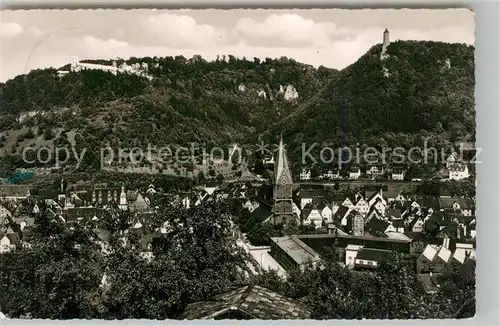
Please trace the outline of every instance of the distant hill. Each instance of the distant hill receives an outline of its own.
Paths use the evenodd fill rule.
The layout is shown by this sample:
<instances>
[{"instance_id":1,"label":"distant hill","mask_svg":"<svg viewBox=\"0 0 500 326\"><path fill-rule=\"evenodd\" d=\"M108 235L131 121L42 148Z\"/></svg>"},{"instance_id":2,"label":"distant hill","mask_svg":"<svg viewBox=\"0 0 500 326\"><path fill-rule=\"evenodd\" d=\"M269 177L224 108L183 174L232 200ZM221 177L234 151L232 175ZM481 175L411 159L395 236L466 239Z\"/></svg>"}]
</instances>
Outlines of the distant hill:
<instances>
[{"instance_id":1,"label":"distant hill","mask_svg":"<svg viewBox=\"0 0 500 326\"><path fill-rule=\"evenodd\" d=\"M104 144L123 147L144 146L149 142L159 145L174 143L183 145L193 141L202 143L225 144L236 142L247 144L256 143L258 139L276 142L282 130L293 154L300 147L300 143L326 143L338 146L343 145L345 110L348 142L374 144L409 145L427 136L446 143L465 138L473 138L475 132L474 81L474 47L465 45L434 42L401 41L390 44L387 50L389 57L384 60L380 59L381 45L375 45L354 64L340 71L321 67L317 69L290 59L240 60L231 56L225 61L208 62L199 57L133 58L125 62L130 65L141 63L154 78L150 80L136 75L122 74L115 75L95 70L78 72L59 77L54 69L37 70L17 77L0 86L0 149L3 145L3 156L19 153L20 147L32 143L39 144L44 142L71 143L98 148ZM112 65L111 61L100 60L93 63Z\"/></svg>"}]
</instances>

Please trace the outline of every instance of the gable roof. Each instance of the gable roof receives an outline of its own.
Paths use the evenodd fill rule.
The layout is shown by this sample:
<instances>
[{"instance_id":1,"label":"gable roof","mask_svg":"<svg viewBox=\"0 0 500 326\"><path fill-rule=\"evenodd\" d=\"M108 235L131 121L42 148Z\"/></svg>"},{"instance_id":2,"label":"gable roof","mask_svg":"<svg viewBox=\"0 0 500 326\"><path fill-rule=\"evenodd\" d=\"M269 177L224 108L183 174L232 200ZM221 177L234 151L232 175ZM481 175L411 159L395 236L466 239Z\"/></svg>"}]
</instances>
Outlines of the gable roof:
<instances>
[{"instance_id":1,"label":"gable roof","mask_svg":"<svg viewBox=\"0 0 500 326\"><path fill-rule=\"evenodd\" d=\"M372 218L366 225L364 230L373 236L380 236L385 237L385 230L389 227L389 223L384 221L377 218Z\"/></svg>"},{"instance_id":2,"label":"gable roof","mask_svg":"<svg viewBox=\"0 0 500 326\"><path fill-rule=\"evenodd\" d=\"M184 319L213 319L219 316L232 311L239 311L253 319L308 319L312 313L307 306L300 302L284 296L268 289L257 285L253 286L249 285L237 289L211 298L209 300L194 303L187 306L183 314Z\"/></svg>"},{"instance_id":3,"label":"gable roof","mask_svg":"<svg viewBox=\"0 0 500 326\"><path fill-rule=\"evenodd\" d=\"M339 222L345 217L346 217L351 210L352 209L346 206L340 206L334 215L334 220Z\"/></svg>"},{"instance_id":4,"label":"gable roof","mask_svg":"<svg viewBox=\"0 0 500 326\"><path fill-rule=\"evenodd\" d=\"M409 227L411 227L411 228L419 221L423 222L423 220L421 216L415 215L414 216L410 223L409 222Z\"/></svg>"},{"instance_id":5,"label":"gable roof","mask_svg":"<svg viewBox=\"0 0 500 326\"><path fill-rule=\"evenodd\" d=\"M377 261L377 262L385 259L391 254L391 250L386 250L367 248L364 247L359 250L357 256L356 254L356 259L364 260Z\"/></svg>"},{"instance_id":6,"label":"gable roof","mask_svg":"<svg viewBox=\"0 0 500 326\"><path fill-rule=\"evenodd\" d=\"M267 220L273 213L272 212L272 208L268 205L264 203L262 203L250 214L259 222L263 222Z\"/></svg>"}]
</instances>

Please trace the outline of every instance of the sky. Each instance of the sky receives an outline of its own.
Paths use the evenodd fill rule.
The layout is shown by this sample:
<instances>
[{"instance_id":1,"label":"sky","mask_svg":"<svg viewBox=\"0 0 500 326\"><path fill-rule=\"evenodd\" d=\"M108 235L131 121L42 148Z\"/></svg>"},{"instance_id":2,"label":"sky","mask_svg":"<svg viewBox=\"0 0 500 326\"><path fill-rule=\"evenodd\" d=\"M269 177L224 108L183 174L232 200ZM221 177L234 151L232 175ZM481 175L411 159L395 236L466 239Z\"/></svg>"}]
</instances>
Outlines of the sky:
<instances>
[{"instance_id":1,"label":"sky","mask_svg":"<svg viewBox=\"0 0 500 326\"><path fill-rule=\"evenodd\" d=\"M58 68L70 62L72 56L77 56L81 59L106 59L151 56L170 56L183 55L189 58L198 53L208 60L213 60L219 55L231 55L247 59L285 56L317 67L321 65L331 68L341 69L353 63L375 44L381 43L384 29L389 29L391 40L427 40L474 44L474 13L468 9L414 9L342 10L338 9L282 10L257 9L239 10L218 10L214 9L198 10L123 10L103 9L95 10L1 10L0 49L0 81L4 82L20 74L28 73L32 69L52 67Z\"/></svg>"}]
</instances>

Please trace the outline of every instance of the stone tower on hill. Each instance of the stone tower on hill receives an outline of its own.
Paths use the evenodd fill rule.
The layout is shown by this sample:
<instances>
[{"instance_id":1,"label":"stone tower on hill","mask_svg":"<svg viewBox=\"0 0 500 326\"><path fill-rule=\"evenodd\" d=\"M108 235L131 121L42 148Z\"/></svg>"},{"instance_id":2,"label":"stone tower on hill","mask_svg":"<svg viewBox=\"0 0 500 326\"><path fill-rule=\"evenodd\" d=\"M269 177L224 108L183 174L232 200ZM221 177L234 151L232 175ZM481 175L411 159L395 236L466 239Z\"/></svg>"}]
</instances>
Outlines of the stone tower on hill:
<instances>
[{"instance_id":1,"label":"stone tower on hill","mask_svg":"<svg viewBox=\"0 0 500 326\"><path fill-rule=\"evenodd\" d=\"M388 29L385 29L384 33L383 34L383 39L381 56L381 60L385 59L387 57L386 52L387 48L390 43L390 35Z\"/></svg>"},{"instance_id":2,"label":"stone tower on hill","mask_svg":"<svg viewBox=\"0 0 500 326\"><path fill-rule=\"evenodd\" d=\"M282 223L280 224L285 224L294 219L292 193L293 184L292 177L282 137L281 137L275 166L273 199L273 214L272 219L275 224Z\"/></svg>"}]
</instances>

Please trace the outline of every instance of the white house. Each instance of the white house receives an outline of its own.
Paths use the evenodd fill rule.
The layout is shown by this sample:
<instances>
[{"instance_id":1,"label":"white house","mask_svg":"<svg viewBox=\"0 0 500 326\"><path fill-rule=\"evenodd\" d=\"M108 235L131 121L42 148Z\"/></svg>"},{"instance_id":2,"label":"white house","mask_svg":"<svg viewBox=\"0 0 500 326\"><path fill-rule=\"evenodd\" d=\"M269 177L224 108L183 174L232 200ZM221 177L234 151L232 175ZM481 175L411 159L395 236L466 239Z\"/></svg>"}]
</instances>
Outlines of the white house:
<instances>
[{"instance_id":1,"label":"white house","mask_svg":"<svg viewBox=\"0 0 500 326\"><path fill-rule=\"evenodd\" d=\"M423 231L424 223L423 219L420 217L414 217L409 226L411 230L411 232L421 232Z\"/></svg>"},{"instance_id":2,"label":"white house","mask_svg":"<svg viewBox=\"0 0 500 326\"><path fill-rule=\"evenodd\" d=\"M152 249L152 245L150 242L143 246L141 251L139 252L139 256L144 259L149 261L153 259L154 257Z\"/></svg>"},{"instance_id":3,"label":"white house","mask_svg":"<svg viewBox=\"0 0 500 326\"><path fill-rule=\"evenodd\" d=\"M332 218L333 214L331 207L328 205L324 205L324 206L321 211L321 214L323 218L327 223L331 223L332 222ZM321 206L320 207L321 209Z\"/></svg>"},{"instance_id":4,"label":"white house","mask_svg":"<svg viewBox=\"0 0 500 326\"><path fill-rule=\"evenodd\" d=\"M323 203L319 204L313 204L309 203L303 208L301 213L302 221L304 225L309 225L313 222L316 228L320 228L324 223L332 223L332 213L331 208L327 205Z\"/></svg>"},{"instance_id":5,"label":"white house","mask_svg":"<svg viewBox=\"0 0 500 326\"><path fill-rule=\"evenodd\" d=\"M354 207L354 209L363 215L363 216L367 214L370 208L370 207L364 198L360 198Z\"/></svg>"},{"instance_id":6,"label":"white house","mask_svg":"<svg viewBox=\"0 0 500 326\"><path fill-rule=\"evenodd\" d=\"M372 194L368 199L368 203L370 207L376 203L378 201L382 201L380 202L384 205L387 205L387 201L384 199L382 190L381 189L377 192Z\"/></svg>"},{"instance_id":7,"label":"white house","mask_svg":"<svg viewBox=\"0 0 500 326\"><path fill-rule=\"evenodd\" d=\"M355 245L349 244L345 249L345 265L348 266L354 266L356 257L360 249L364 247L361 245Z\"/></svg>"},{"instance_id":8,"label":"white house","mask_svg":"<svg viewBox=\"0 0 500 326\"><path fill-rule=\"evenodd\" d=\"M469 171L467 165L459 163L454 163L449 165L449 179L452 180L460 180L465 179L469 177Z\"/></svg>"},{"instance_id":9,"label":"white house","mask_svg":"<svg viewBox=\"0 0 500 326\"><path fill-rule=\"evenodd\" d=\"M349 178L354 180L359 178L361 176L361 172L359 168L351 168L349 172Z\"/></svg>"},{"instance_id":10,"label":"white house","mask_svg":"<svg viewBox=\"0 0 500 326\"><path fill-rule=\"evenodd\" d=\"M0 254L2 254L8 252L12 250L15 250L16 246L18 245L20 241L19 237L17 233L8 233L3 236L0 240Z\"/></svg>"},{"instance_id":11,"label":"white house","mask_svg":"<svg viewBox=\"0 0 500 326\"><path fill-rule=\"evenodd\" d=\"M378 166L374 165L372 166L371 166L366 170L366 174L375 178L375 177L382 176L384 173L384 169L382 166Z\"/></svg>"},{"instance_id":12,"label":"white house","mask_svg":"<svg viewBox=\"0 0 500 326\"><path fill-rule=\"evenodd\" d=\"M399 168L395 169L393 169L391 176L393 180L404 180L404 170Z\"/></svg>"},{"instance_id":13,"label":"white house","mask_svg":"<svg viewBox=\"0 0 500 326\"><path fill-rule=\"evenodd\" d=\"M341 204L341 206L349 207L350 208L354 208L354 204L352 202L349 197L346 197L344 201Z\"/></svg>"},{"instance_id":14,"label":"white house","mask_svg":"<svg viewBox=\"0 0 500 326\"><path fill-rule=\"evenodd\" d=\"M300 180L310 180L311 178L311 171L307 169L303 169L301 173L300 174Z\"/></svg>"},{"instance_id":15,"label":"white house","mask_svg":"<svg viewBox=\"0 0 500 326\"><path fill-rule=\"evenodd\" d=\"M369 208L374 207L375 207L378 212L381 213L382 216L385 216L387 206L386 206L382 200L378 200Z\"/></svg>"},{"instance_id":16,"label":"white house","mask_svg":"<svg viewBox=\"0 0 500 326\"><path fill-rule=\"evenodd\" d=\"M458 154L456 152L452 152L448 157L446 160L446 168L447 168L451 167L449 166L458 162Z\"/></svg>"},{"instance_id":17,"label":"white house","mask_svg":"<svg viewBox=\"0 0 500 326\"><path fill-rule=\"evenodd\" d=\"M310 209L309 210L307 206L302 212L303 222L304 225L309 225L313 222L316 228L320 228L322 226L323 218L321 214L321 211L316 207Z\"/></svg>"}]
</instances>

